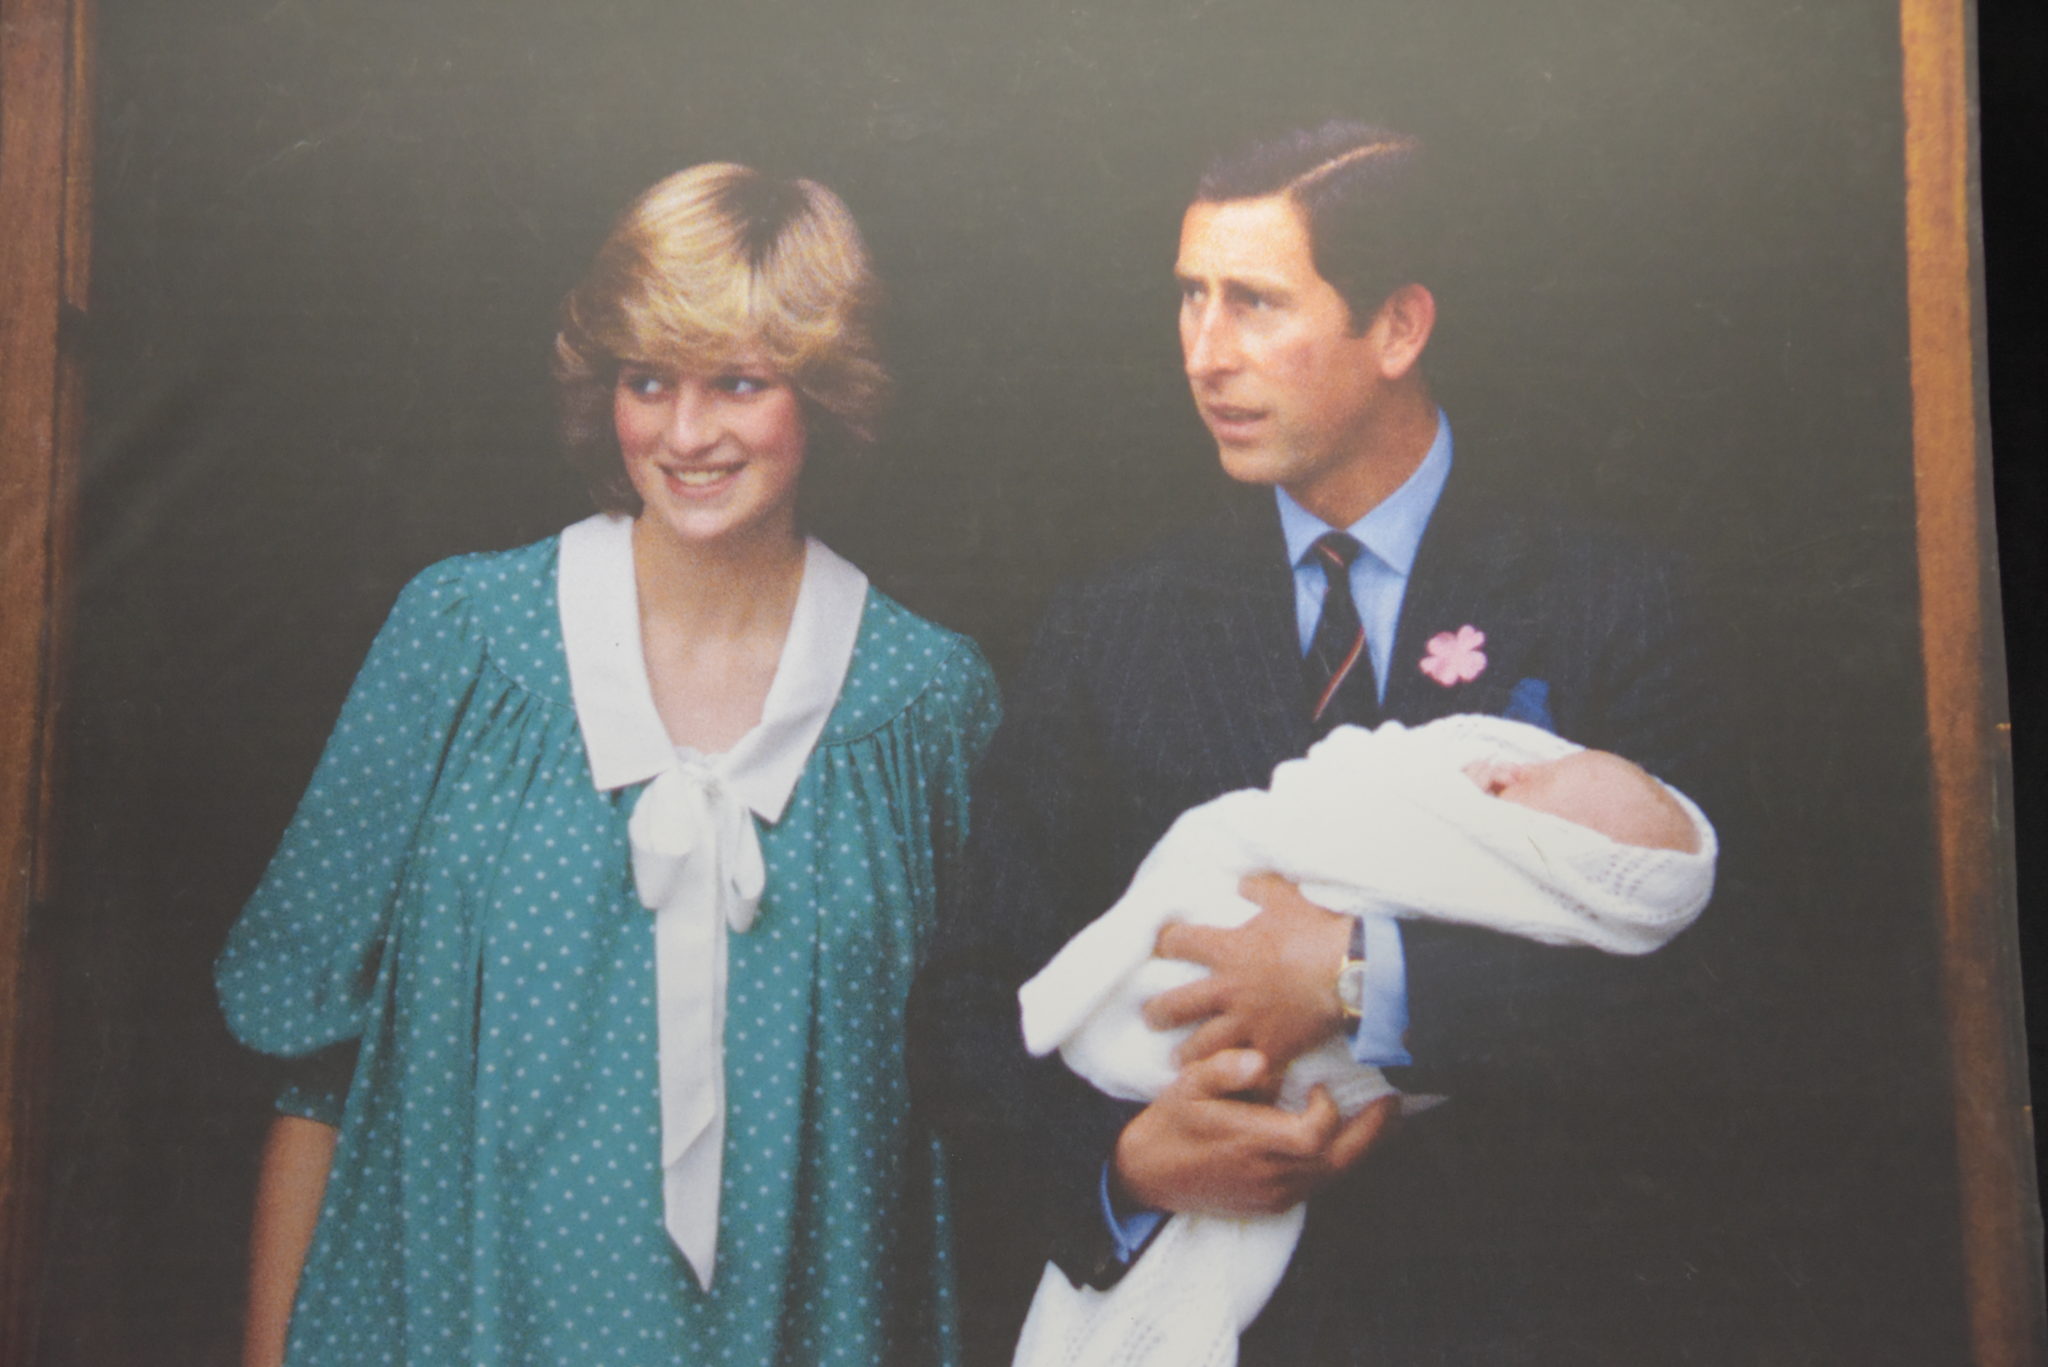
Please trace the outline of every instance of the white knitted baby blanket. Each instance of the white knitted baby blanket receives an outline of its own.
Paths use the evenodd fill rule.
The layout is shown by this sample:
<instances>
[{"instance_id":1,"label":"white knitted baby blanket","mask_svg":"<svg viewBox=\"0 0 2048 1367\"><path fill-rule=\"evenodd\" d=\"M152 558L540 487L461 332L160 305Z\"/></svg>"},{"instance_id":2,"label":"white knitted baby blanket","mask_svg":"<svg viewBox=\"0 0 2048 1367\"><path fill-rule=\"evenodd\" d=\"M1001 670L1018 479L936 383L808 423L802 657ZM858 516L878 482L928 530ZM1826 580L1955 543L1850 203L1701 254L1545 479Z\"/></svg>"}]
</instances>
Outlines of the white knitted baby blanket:
<instances>
[{"instance_id":1,"label":"white knitted baby blanket","mask_svg":"<svg viewBox=\"0 0 2048 1367\"><path fill-rule=\"evenodd\" d=\"M1233 792L1185 812L1143 861L1124 897L1076 936L1019 992L1025 1043L1036 1056L1058 1048L1069 1067L1106 1094L1140 1102L1156 1096L1176 1075L1171 1053L1188 1031L1154 1032L1141 1019L1145 1000L1204 974L1201 966L1151 957L1157 934L1169 920L1216 926L1239 926L1258 910L1235 891L1246 874L1270 870L1300 885L1306 897L1337 912L1463 923L1546 943L1641 955L1661 947L1698 917L1711 893L1717 848L1711 825L1690 798L1671 790L1694 824L1700 848L1691 854L1625 845L1571 822L1487 795L1461 770L1475 759L1525 764L1557 759L1580 748L1532 725L1462 714L1417 727L1338 728L1301 758L1278 766L1270 789ZM1176 1215L1115 1288L1076 1288L1048 1264L1015 1353L1015 1367L1231 1367L1239 1335L1269 1299L1291 1256L1305 1214L1300 1206L1273 1216ZM1321 1082L1347 1116L1396 1089L1334 1039L1289 1066L1280 1103L1298 1109ZM1409 1097L1402 1104L1410 1113L1440 1099Z\"/></svg>"}]
</instances>

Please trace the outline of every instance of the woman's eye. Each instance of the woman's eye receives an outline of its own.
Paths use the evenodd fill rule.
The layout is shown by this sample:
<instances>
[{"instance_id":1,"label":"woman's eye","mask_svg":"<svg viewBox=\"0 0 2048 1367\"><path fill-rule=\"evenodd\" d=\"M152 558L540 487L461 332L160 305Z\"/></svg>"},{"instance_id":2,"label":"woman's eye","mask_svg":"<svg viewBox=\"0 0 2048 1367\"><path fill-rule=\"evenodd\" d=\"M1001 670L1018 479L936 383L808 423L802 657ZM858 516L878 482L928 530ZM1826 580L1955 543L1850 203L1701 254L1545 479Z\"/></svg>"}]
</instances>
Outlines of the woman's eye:
<instances>
[{"instance_id":1,"label":"woman's eye","mask_svg":"<svg viewBox=\"0 0 2048 1367\"><path fill-rule=\"evenodd\" d=\"M657 373L644 371L624 371L620 377L620 385L633 395L644 399L657 397L667 390L666 378Z\"/></svg>"},{"instance_id":2,"label":"woman's eye","mask_svg":"<svg viewBox=\"0 0 2048 1367\"><path fill-rule=\"evenodd\" d=\"M729 374L720 377L716 382L717 387L725 392L740 396L745 396L760 393L772 386L773 381L766 377L746 374Z\"/></svg>"}]
</instances>

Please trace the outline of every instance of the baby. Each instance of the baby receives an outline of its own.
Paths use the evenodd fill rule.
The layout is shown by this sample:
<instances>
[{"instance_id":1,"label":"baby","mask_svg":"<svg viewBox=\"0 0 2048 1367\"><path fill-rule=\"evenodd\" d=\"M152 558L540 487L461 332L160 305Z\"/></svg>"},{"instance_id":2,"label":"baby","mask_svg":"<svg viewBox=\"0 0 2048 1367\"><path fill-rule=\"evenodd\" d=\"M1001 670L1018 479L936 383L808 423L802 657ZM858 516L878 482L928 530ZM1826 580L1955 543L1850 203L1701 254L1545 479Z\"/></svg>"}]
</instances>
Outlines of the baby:
<instances>
[{"instance_id":1,"label":"baby","mask_svg":"<svg viewBox=\"0 0 2048 1367\"><path fill-rule=\"evenodd\" d=\"M1693 922L1711 894L1716 851L1713 828L1690 800L1619 756L1584 749L1533 726L1492 717L1456 716L1418 727L1339 728L1301 759L1279 765L1269 789L1232 792L1184 813L1142 862L1123 898L1076 936L1019 993L1026 1046L1041 1056L1057 1047L1071 1069L1107 1094L1141 1102L1155 1097L1177 1074L1172 1052L1190 1030L1155 1031L1143 1024L1142 1007L1152 996L1203 976L1200 965L1151 957L1159 931L1171 919L1212 926L1239 926L1259 909L1236 892L1243 876L1269 870L1299 884L1305 897L1337 912L1461 923L1547 943L1635 955L1654 951ZM1016 1364L1145 1363L1224 1367L1235 1361L1237 1335L1265 1303L1285 1268L1304 1218L1299 1206L1274 1216L1179 1215L1168 1221L1130 1272L1108 1293L1074 1287L1048 1266L1018 1348ZM1356 1062L1342 1040L1332 1039L1288 1065L1279 1103L1298 1109L1319 1083L1347 1115L1395 1091L1376 1068ZM1445 1099L1410 1096L1401 1105L1411 1114Z\"/></svg>"},{"instance_id":2,"label":"baby","mask_svg":"<svg viewBox=\"0 0 2048 1367\"><path fill-rule=\"evenodd\" d=\"M1520 764L1480 759L1463 766L1463 772L1487 795L1570 821L1623 844L1690 854L1699 852L1702 838L1687 805L1639 766L1606 751L1580 750L1546 762Z\"/></svg>"}]
</instances>

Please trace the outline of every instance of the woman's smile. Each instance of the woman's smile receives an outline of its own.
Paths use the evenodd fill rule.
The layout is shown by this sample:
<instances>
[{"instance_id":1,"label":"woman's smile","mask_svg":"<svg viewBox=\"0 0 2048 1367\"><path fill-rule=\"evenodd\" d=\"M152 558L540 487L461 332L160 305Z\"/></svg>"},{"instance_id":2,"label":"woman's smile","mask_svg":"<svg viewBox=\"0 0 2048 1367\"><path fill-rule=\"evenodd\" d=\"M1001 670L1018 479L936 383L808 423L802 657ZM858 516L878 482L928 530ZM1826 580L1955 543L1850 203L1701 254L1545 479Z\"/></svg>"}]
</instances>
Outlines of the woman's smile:
<instances>
[{"instance_id":1,"label":"woman's smile","mask_svg":"<svg viewBox=\"0 0 2048 1367\"><path fill-rule=\"evenodd\" d=\"M663 473L678 495L684 497L701 497L719 492L733 482L744 466L739 463L713 466L662 466Z\"/></svg>"}]
</instances>

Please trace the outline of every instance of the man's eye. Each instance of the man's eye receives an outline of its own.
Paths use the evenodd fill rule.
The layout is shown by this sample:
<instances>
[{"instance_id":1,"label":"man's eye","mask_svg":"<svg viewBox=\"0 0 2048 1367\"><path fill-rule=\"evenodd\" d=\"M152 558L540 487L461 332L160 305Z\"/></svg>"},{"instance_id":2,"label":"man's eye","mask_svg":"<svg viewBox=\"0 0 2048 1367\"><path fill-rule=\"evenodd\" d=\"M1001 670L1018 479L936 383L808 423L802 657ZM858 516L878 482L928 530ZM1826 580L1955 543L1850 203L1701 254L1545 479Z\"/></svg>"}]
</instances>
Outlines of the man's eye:
<instances>
[{"instance_id":1,"label":"man's eye","mask_svg":"<svg viewBox=\"0 0 2048 1367\"><path fill-rule=\"evenodd\" d=\"M1180 296L1183 304L1190 304L1199 303L1205 295L1204 289L1200 284L1193 282L1182 282L1180 286Z\"/></svg>"}]
</instances>

